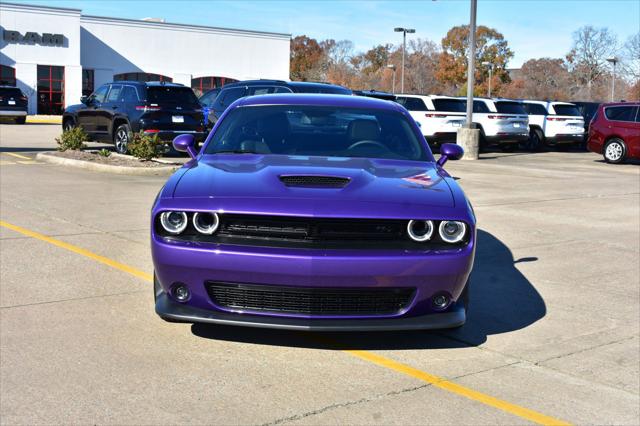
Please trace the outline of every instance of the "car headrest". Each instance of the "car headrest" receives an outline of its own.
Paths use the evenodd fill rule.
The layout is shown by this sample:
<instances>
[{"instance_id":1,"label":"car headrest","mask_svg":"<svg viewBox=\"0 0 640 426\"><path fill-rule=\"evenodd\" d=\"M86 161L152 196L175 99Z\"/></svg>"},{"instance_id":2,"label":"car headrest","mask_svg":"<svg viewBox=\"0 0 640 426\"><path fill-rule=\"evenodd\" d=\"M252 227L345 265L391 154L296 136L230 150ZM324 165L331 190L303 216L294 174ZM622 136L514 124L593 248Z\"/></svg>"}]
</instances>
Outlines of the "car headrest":
<instances>
[{"instance_id":1,"label":"car headrest","mask_svg":"<svg viewBox=\"0 0 640 426\"><path fill-rule=\"evenodd\" d=\"M290 126L289 121L284 112L279 112L259 119L257 122L257 132L261 137L270 139L273 138L279 138L281 139L285 137L289 134Z\"/></svg>"},{"instance_id":2,"label":"car headrest","mask_svg":"<svg viewBox=\"0 0 640 426\"><path fill-rule=\"evenodd\" d=\"M377 122L372 120L354 120L349 124L348 129L348 134L349 138L353 141L370 140L379 140L381 132L379 126Z\"/></svg>"}]
</instances>

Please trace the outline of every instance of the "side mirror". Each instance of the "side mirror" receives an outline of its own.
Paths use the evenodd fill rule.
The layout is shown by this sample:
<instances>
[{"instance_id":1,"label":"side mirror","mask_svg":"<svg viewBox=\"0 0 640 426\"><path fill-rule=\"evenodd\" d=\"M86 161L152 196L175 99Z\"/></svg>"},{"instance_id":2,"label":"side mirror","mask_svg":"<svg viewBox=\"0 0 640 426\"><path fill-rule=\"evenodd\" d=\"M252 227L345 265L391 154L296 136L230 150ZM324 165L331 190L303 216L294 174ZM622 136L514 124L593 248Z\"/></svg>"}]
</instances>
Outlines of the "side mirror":
<instances>
[{"instance_id":1,"label":"side mirror","mask_svg":"<svg viewBox=\"0 0 640 426\"><path fill-rule=\"evenodd\" d=\"M440 150L441 156L437 163L441 167L449 160L458 160L463 157L464 151L462 147L456 144L450 143L446 143L441 146Z\"/></svg>"},{"instance_id":2,"label":"side mirror","mask_svg":"<svg viewBox=\"0 0 640 426\"><path fill-rule=\"evenodd\" d=\"M88 103L89 97L85 95L83 95L82 97L81 95L80 101L81 103L86 105Z\"/></svg>"},{"instance_id":3,"label":"side mirror","mask_svg":"<svg viewBox=\"0 0 640 426\"><path fill-rule=\"evenodd\" d=\"M192 159L195 159L197 155L195 148L195 140L194 135L190 134L182 134L173 139L173 146L176 151L183 152L187 152Z\"/></svg>"}]
</instances>

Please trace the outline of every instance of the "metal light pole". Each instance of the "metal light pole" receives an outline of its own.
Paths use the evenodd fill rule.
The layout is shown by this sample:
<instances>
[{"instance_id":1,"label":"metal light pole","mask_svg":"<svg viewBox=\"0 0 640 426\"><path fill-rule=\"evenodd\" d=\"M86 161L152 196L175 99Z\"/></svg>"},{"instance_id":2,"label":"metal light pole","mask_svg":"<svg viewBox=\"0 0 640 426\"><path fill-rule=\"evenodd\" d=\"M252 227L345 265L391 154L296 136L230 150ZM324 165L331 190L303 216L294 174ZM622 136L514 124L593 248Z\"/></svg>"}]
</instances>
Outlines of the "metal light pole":
<instances>
[{"instance_id":1,"label":"metal light pole","mask_svg":"<svg viewBox=\"0 0 640 426\"><path fill-rule=\"evenodd\" d=\"M490 98L491 98L491 90L492 78L493 64L490 62L486 61L481 63L483 64L481 65L488 66L489 66L489 74L488 89L488 93L487 97Z\"/></svg>"},{"instance_id":2,"label":"metal light pole","mask_svg":"<svg viewBox=\"0 0 640 426\"><path fill-rule=\"evenodd\" d=\"M476 35L477 0L471 0L470 20L469 47L468 51L467 84L467 100L466 123L466 128L473 128L472 114L473 112L473 101L475 70Z\"/></svg>"},{"instance_id":3,"label":"metal light pole","mask_svg":"<svg viewBox=\"0 0 640 426\"><path fill-rule=\"evenodd\" d=\"M404 79L405 63L406 41L406 33L411 33L409 34L415 33L415 29L411 29L399 27L397 27L393 30L396 32L402 32L403 34L403 45L402 56L401 79L401 93L404 93Z\"/></svg>"},{"instance_id":4,"label":"metal light pole","mask_svg":"<svg viewBox=\"0 0 640 426\"><path fill-rule=\"evenodd\" d=\"M392 69L393 73L392 88L392 94L395 94L395 90L396 72L396 68L395 64L389 64L388 63L387 68Z\"/></svg>"},{"instance_id":5,"label":"metal light pole","mask_svg":"<svg viewBox=\"0 0 640 426\"><path fill-rule=\"evenodd\" d=\"M613 65L612 85L611 90L611 102L613 102L615 98L615 87L616 69L616 65L619 61L620 60L616 57L612 57L605 59Z\"/></svg>"}]
</instances>

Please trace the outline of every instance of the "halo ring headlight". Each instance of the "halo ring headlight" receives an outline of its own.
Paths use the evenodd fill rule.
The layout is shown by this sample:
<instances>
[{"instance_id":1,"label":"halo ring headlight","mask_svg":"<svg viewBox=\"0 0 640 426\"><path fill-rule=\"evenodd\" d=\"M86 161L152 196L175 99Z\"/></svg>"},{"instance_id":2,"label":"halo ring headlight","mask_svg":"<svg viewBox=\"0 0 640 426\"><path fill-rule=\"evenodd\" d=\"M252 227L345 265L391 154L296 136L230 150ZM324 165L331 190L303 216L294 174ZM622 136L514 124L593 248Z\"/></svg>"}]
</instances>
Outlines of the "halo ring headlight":
<instances>
[{"instance_id":1,"label":"halo ring headlight","mask_svg":"<svg viewBox=\"0 0 640 426\"><path fill-rule=\"evenodd\" d=\"M188 222L187 214L185 212L175 211L167 211L162 213L161 214L160 219L162 227L169 233L175 235L179 234L185 230L187 226Z\"/></svg>"},{"instance_id":2,"label":"halo ring headlight","mask_svg":"<svg viewBox=\"0 0 640 426\"><path fill-rule=\"evenodd\" d=\"M193 220L192 220L194 227L199 233L209 235L213 234L217 229L219 225L219 218L216 212L198 212L193 215Z\"/></svg>"},{"instance_id":3,"label":"halo ring headlight","mask_svg":"<svg viewBox=\"0 0 640 426\"><path fill-rule=\"evenodd\" d=\"M433 234L434 228L433 222L430 220L409 220L407 227L407 232L410 238L415 241L419 242L423 242L429 240Z\"/></svg>"},{"instance_id":4,"label":"halo ring headlight","mask_svg":"<svg viewBox=\"0 0 640 426\"><path fill-rule=\"evenodd\" d=\"M459 221L442 221L439 226L439 233L442 240L448 243L456 243L462 241L466 233L466 223Z\"/></svg>"}]
</instances>

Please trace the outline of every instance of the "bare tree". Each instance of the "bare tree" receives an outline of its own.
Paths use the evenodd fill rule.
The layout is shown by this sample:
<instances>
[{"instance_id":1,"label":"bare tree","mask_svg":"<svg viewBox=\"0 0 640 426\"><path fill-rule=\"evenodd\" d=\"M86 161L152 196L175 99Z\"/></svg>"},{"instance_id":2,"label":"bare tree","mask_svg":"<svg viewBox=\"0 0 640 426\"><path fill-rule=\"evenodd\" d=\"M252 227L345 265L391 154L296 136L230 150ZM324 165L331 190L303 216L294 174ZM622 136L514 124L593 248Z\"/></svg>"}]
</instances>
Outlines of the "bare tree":
<instances>
[{"instance_id":1,"label":"bare tree","mask_svg":"<svg viewBox=\"0 0 640 426\"><path fill-rule=\"evenodd\" d=\"M640 80L640 31L634 35L628 38L621 51L621 63L622 73L629 79L632 84L639 80Z\"/></svg>"},{"instance_id":2,"label":"bare tree","mask_svg":"<svg viewBox=\"0 0 640 426\"><path fill-rule=\"evenodd\" d=\"M604 75L608 73L609 69L606 59L614 55L617 49L617 37L606 28L596 28L589 25L579 28L573 35L573 46L566 58L569 69L576 80L576 83L580 86L586 86L587 92L587 97L591 99L593 85L603 78Z\"/></svg>"}]
</instances>

